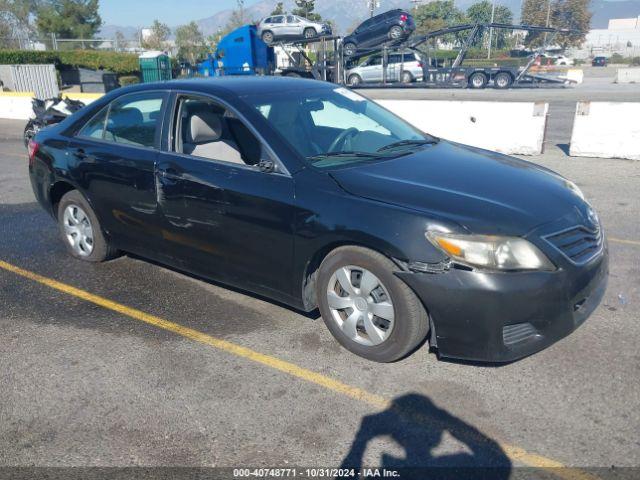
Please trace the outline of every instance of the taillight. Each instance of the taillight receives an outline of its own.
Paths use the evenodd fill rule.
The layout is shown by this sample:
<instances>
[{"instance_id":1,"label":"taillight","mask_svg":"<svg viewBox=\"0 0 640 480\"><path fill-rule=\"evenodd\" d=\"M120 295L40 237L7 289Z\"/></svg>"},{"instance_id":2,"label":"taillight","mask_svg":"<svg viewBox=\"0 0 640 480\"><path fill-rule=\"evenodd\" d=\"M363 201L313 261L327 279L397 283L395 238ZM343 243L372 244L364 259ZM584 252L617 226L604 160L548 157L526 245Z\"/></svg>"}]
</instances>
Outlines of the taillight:
<instances>
[{"instance_id":1,"label":"taillight","mask_svg":"<svg viewBox=\"0 0 640 480\"><path fill-rule=\"evenodd\" d=\"M35 158L36 155L39 149L39 144L33 140L30 140L28 144L28 148L29 166L32 166L34 162Z\"/></svg>"},{"instance_id":2,"label":"taillight","mask_svg":"<svg viewBox=\"0 0 640 480\"><path fill-rule=\"evenodd\" d=\"M403 22L407 21L408 17L406 14L401 14L400 17L400 21Z\"/></svg>"},{"instance_id":3,"label":"taillight","mask_svg":"<svg viewBox=\"0 0 640 480\"><path fill-rule=\"evenodd\" d=\"M423 63L422 62L418 62L417 65L420 69L421 68L423 67Z\"/></svg>"}]
</instances>

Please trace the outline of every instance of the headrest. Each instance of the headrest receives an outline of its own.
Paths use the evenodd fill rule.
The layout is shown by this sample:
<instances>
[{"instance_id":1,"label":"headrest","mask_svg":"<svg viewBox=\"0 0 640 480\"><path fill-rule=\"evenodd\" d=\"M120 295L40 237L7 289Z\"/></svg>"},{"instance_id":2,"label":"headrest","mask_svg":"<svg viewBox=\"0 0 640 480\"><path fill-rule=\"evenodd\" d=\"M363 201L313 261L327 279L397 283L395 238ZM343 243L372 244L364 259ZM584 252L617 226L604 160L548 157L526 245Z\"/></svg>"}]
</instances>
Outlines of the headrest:
<instances>
[{"instance_id":1,"label":"headrest","mask_svg":"<svg viewBox=\"0 0 640 480\"><path fill-rule=\"evenodd\" d=\"M114 116L117 120L120 125L131 126L138 125L142 124L144 120L141 112L137 108L129 107L120 109Z\"/></svg>"},{"instance_id":2,"label":"headrest","mask_svg":"<svg viewBox=\"0 0 640 480\"><path fill-rule=\"evenodd\" d=\"M218 114L208 111L200 111L191 115L189 119L190 128L187 143L191 143L198 144L211 142L219 140L222 134L222 126L220 117Z\"/></svg>"}]
</instances>

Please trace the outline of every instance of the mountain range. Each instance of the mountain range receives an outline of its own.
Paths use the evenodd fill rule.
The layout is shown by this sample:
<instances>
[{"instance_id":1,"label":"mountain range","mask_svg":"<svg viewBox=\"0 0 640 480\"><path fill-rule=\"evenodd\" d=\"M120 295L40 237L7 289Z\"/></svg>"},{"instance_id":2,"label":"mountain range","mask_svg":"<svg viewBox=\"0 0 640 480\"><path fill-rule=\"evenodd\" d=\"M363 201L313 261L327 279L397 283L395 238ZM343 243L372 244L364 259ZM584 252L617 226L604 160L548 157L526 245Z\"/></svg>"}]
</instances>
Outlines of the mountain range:
<instances>
[{"instance_id":1,"label":"mountain range","mask_svg":"<svg viewBox=\"0 0 640 480\"><path fill-rule=\"evenodd\" d=\"M349 32L358 24L368 17L369 13L365 0L354 1L336 0L317 0L315 11L325 19L331 19L336 27L337 33L342 34ZM640 15L640 0L592 0L591 9L593 13L592 28L606 28L609 18L617 18L636 17ZM217 11L214 15L196 21L205 36L214 34L224 27L230 18L232 9ZM245 17L247 22L258 21L271 13L278 0L261 0L245 8ZM127 38L135 38L138 28L131 26L104 25L101 30L100 35L104 38L112 38L117 31L121 31ZM397 8L411 9L413 4L410 0L381 0L383 7L375 11L382 11ZM514 18L519 18L521 5L521 0L503 0L498 3L510 8L514 14ZM477 0L455 0L458 8L466 9ZM283 0L285 11L290 11L295 7L294 0Z\"/></svg>"}]
</instances>

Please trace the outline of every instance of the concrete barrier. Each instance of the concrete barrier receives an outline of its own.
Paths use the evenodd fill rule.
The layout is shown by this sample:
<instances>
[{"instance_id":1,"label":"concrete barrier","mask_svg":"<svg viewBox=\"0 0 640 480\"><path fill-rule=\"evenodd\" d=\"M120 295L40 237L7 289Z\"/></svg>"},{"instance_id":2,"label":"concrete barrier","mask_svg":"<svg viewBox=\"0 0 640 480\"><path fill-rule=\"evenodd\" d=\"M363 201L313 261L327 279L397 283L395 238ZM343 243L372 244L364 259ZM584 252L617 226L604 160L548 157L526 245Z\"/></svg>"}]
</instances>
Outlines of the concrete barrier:
<instances>
[{"instance_id":1,"label":"concrete barrier","mask_svg":"<svg viewBox=\"0 0 640 480\"><path fill-rule=\"evenodd\" d=\"M0 92L0 118L6 119L25 120L31 116L32 111L31 100L34 95L32 92Z\"/></svg>"},{"instance_id":2,"label":"concrete barrier","mask_svg":"<svg viewBox=\"0 0 640 480\"><path fill-rule=\"evenodd\" d=\"M375 100L379 103L425 132L454 141L507 154L533 155L542 153L548 103L520 102L458 101L394 100Z\"/></svg>"},{"instance_id":3,"label":"concrete barrier","mask_svg":"<svg viewBox=\"0 0 640 480\"><path fill-rule=\"evenodd\" d=\"M611 158L619 158L640 160L640 102L578 102L576 109L570 146L570 156L576 156Z\"/></svg>"},{"instance_id":4,"label":"concrete barrier","mask_svg":"<svg viewBox=\"0 0 640 480\"><path fill-rule=\"evenodd\" d=\"M614 83L640 83L640 67L632 67L628 68L617 68Z\"/></svg>"},{"instance_id":5,"label":"concrete barrier","mask_svg":"<svg viewBox=\"0 0 640 480\"><path fill-rule=\"evenodd\" d=\"M31 101L34 96L34 92L0 92L0 118L5 119L27 120L31 117L32 113ZM86 105L103 96L103 94L71 92L69 93L63 93L63 96L83 101Z\"/></svg>"}]
</instances>

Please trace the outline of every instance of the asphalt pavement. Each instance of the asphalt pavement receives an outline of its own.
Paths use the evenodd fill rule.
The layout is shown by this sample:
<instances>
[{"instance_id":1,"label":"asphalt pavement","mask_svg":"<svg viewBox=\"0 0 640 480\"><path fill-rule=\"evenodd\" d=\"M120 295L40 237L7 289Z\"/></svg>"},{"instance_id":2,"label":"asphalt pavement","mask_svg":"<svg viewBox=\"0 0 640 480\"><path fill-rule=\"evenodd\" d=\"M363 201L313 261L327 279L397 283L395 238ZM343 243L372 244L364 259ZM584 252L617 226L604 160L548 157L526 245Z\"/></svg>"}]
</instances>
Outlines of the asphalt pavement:
<instances>
[{"instance_id":1,"label":"asphalt pavement","mask_svg":"<svg viewBox=\"0 0 640 480\"><path fill-rule=\"evenodd\" d=\"M640 223L640 163L634 161L566 157L561 149L527 159L551 168L577 182L598 212L609 238L611 259L610 285L601 305L579 330L546 350L510 365L494 366L439 361L425 346L405 360L391 364L376 364L357 357L338 346L315 313L306 315L273 302L128 256L97 265L76 261L66 255L53 221L35 203L28 180L26 152L19 140L20 122L0 123L0 252L0 303L0 476L13 472L2 467L27 466L337 467L342 464L374 466L500 466L487 477L592 479L640 473L623 467L640 467L640 350ZM475 96L482 93L441 91L438 98ZM520 92L486 92L485 96L518 96ZM526 470L522 467L545 467L549 470Z\"/></svg>"}]
</instances>

